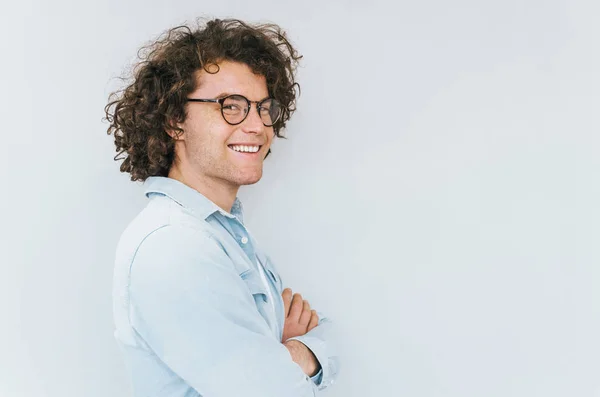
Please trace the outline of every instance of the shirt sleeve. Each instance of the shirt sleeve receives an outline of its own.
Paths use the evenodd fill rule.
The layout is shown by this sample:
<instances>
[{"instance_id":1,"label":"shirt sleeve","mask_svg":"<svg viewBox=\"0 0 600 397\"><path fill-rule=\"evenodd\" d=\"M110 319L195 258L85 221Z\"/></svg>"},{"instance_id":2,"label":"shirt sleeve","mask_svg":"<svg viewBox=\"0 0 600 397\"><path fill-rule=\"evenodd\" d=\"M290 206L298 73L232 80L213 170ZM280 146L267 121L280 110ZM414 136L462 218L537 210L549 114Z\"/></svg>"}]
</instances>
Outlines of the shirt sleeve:
<instances>
[{"instance_id":1,"label":"shirt sleeve","mask_svg":"<svg viewBox=\"0 0 600 397\"><path fill-rule=\"evenodd\" d=\"M318 390L323 390L332 385L337 378L340 366L340 361L335 344L332 340L333 338L333 324L331 320L320 312L318 312L319 318L318 326L302 336L290 338L287 340L298 340L310 349L313 353L321 366L321 370L315 375L311 379L318 388ZM267 256L267 264L277 275L278 284L277 282L278 293L281 295L283 291L283 284L277 270L275 265L269 256Z\"/></svg>"},{"instance_id":2,"label":"shirt sleeve","mask_svg":"<svg viewBox=\"0 0 600 397\"><path fill-rule=\"evenodd\" d=\"M321 370L312 379L313 383L318 386L318 390L322 390L332 385L336 380L339 369L339 358L331 341L331 332L332 322L318 311L319 319L320 324L304 335L291 338L287 340L298 340L308 347L313 353L321 365Z\"/></svg>"},{"instance_id":3,"label":"shirt sleeve","mask_svg":"<svg viewBox=\"0 0 600 397\"><path fill-rule=\"evenodd\" d=\"M258 312L252 294L239 276L230 260L218 243L202 232L181 226L166 226L150 234L139 247L132 264L130 286L131 309L130 313L132 325L148 346L167 366L200 394L215 397L226 397L242 395L249 397L302 397L315 396L318 388L293 360L287 348L273 337L268 325Z\"/></svg>"}]
</instances>

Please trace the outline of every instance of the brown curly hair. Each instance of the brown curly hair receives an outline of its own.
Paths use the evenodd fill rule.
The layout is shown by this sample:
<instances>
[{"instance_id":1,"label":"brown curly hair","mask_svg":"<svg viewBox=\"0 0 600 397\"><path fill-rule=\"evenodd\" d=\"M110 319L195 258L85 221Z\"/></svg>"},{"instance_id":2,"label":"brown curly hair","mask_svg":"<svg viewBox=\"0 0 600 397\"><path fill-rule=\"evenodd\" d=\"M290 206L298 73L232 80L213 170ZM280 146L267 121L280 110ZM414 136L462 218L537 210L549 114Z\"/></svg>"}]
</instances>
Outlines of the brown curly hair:
<instances>
[{"instance_id":1,"label":"brown curly hair","mask_svg":"<svg viewBox=\"0 0 600 397\"><path fill-rule=\"evenodd\" d=\"M109 126L106 133L114 135L117 154L114 159L122 162L120 171L130 173L132 181L142 181L151 176L167 176L174 158L174 140L166 131L183 132L177 125L186 119L186 97L196 89L195 73L201 69L211 74L219 70L213 66L224 60L245 63L252 71L265 77L269 94L282 104L283 111L280 120L273 126L276 137L282 137L281 132L294 111L299 85L295 81L295 72L300 56L292 46L279 26L272 24L251 25L236 19L214 19L193 29L186 25L176 27L169 30L152 43L142 48L138 53L138 61L132 69L131 83L121 90L110 94L108 103L104 109Z\"/></svg>"}]
</instances>

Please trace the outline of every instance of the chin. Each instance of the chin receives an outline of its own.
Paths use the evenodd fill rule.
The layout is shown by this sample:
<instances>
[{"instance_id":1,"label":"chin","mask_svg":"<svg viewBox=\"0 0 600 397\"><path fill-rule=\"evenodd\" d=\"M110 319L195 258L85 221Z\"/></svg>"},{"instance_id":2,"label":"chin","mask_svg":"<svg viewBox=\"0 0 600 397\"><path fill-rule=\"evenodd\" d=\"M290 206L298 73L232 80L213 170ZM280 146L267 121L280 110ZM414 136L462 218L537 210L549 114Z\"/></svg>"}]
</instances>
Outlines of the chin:
<instances>
[{"instance_id":1,"label":"chin","mask_svg":"<svg viewBox=\"0 0 600 397\"><path fill-rule=\"evenodd\" d=\"M242 186L245 185L251 185L255 184L261 180L262 176L262 170L250 173L243 175L236 181L238 185Z\"/></svg>"},{"instance_id":2,"label":"chin","mask_svg":"<svg viewBox=\"0 0 600 397\"><path fill-rule=\"evenodd\" d=\"M260 181L261 177L262 176L259 176L255 178L250 178L244 179L244 181L239 185L251 185L255 184Z\"/></svg>"},{"instance_id":3,"label":"chin","mask_svg":"<svg viewBox=\"0 0 600 397\"><path fill-rule=\"evenodd\" d=\"M250 180L240 184L240 186L247 186L255 184L260 180Z\"/></svg>"}]
</instances>

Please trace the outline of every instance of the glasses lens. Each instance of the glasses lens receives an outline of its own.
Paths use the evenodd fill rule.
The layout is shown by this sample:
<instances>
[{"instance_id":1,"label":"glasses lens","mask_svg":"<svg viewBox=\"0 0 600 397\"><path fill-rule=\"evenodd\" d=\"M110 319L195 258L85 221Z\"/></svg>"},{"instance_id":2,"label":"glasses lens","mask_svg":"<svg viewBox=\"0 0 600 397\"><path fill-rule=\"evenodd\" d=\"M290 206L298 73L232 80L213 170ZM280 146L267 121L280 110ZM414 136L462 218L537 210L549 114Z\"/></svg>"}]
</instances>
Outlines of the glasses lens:
<instances>
[{"instance_id":1,"label":"glasses lens","mask_svg":"<svg viewBox=\"0 0 600 397\"><path fill-rule=\"evenodd\" d=\"M271 126L277 122L282 112L282 108L280 104L276 99L268 98L259 104L259 110L260 116L265 126Z\"/></svg>"},{"instance_id":2,"label":"glasses lens","mask_svg":"<svg viewBox=\"0 0 600 397\"><path fill-rule=\"evenodd\" d=\"M232 95L225 98L222 105L222 112L224 117L229 123L236 124L241 122L245 118L249 108L249 102L242 96L236 95Z\"/></svg>"}]
</instances>

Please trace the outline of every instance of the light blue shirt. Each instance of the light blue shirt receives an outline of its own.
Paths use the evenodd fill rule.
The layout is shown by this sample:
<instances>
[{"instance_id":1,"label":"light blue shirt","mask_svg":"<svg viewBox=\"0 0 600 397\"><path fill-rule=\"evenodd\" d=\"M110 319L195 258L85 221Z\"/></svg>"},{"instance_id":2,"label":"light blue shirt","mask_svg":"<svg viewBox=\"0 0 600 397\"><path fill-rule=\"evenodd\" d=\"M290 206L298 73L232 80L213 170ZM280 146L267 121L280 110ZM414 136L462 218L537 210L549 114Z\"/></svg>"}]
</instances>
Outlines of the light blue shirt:
<instances>
[{"instance_id":1,"label":"light blue shirt","mask_svg":"<svg viewBox=\"0 0 600 397\"><path fill-rule=\"evenodd\" d=\"M149 203L126 229L119 242L116 255L113 292L115 335L130 372L135 396L180 397L302 397L313 396L333 383L338 370L338 358L327 338L331 322L320 315L319 325L305 335L296 338L312 351L321 365L321 371L311 379L305 375L281 342L284 322L283 289L281 278L266 254L261 251L243 223L242 205L237 198L229 214L195 190L173 179L161 177L150 177L145 183Z\"/></svg>"}]
</instances>

